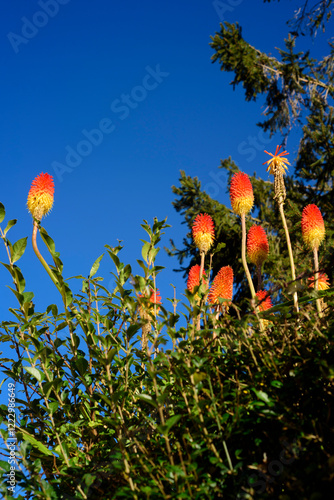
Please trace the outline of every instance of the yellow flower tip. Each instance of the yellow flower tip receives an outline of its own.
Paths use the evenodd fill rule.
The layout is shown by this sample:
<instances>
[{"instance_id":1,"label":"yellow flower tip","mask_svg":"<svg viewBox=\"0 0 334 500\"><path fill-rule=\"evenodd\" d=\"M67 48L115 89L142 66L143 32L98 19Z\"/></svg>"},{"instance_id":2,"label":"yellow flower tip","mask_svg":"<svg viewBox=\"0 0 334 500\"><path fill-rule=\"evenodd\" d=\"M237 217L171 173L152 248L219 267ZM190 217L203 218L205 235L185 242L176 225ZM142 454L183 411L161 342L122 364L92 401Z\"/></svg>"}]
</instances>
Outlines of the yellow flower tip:
<instances>
[{"instance_id":1,"label":"yellow flower tip","mask_svg":"<svg viewBox=\"0 0 334 500\"><path fill-rule=\"evenodd\" d=\"M222 267L214 279L212 284L210 290L208 297L208 302L213 305L220 309L219 298L228 299L229 302L225 302L223 305L227 311L231 302L233 294L233 270L230 266Z\"/></svg>"},{"instance_id":2,"label":"yellow flower tip","mask_svg":"<svg viewBox=\"0 0 334 500\"><path fill-rule=\"evenodd\" d=\"M192 228L192 233L195 244L201 253L207 253L213 243L214 239L214 223L212 219L207 213L197 215L194 221Z\"/></svg>"},{"instance_id":3,"label":"yellow flower tip","mask_svg":"<svg viewBox=\"0 0 334 500\"><path fill-rule=\"evenodd\" d=\"M249 261L257 266L261 266L267 258L269 254L269 246L266 234L264 230L261 226L253 225L249 230L247 236L247 254Z\"/></svg>"},{"instance_id":4,"label":"yellow flower tip","mask_svg":"<svg viewBox=\"0 0 334 500\"><path fill-rule=\"evenodd\" d=\"M319 273L318 278L318 290L325 290L329 288L330 286L329 279L326 273ZM309 288L314 288L315 280L315 276L311 276L313 277L308 278L309 282Z\"/></svg>"},{"instance_id":5,"label":"yellow flower tip","mask_svg":"<svg viewBox=\"0 0 334 500\"><path fill-rule=\"evenodd\" d=\"M273 157L262 164L268 164L267 173L269 170L269 173L274 175L275 174L275 170L277 170L282 174L286 174L285 170L287 170L287 165L291 165L287 159L282 157L290 154L286 151L279 152L282 147L283 146L277 146L276 149L275 154L269 153L271 152L263 151Z\"/></svg>"},{"instance_id":6,"label":"yellow flower tip","mask_svg":"<svg viewBox=\"0 0 334 500\"><path fill-rule=\"evenodd\" d=\"M239 173L234 174L231 180L230 191L230 196L232 208L234 212L238 215L243 215L248 213L252 209L254 201L254 197L252 185L249 178L248 174L241 172L237 172Z\"/></svg>"},{"instance_id":7,"label":"yellow flower tip","mask_svg":"<svg viewBox=\"0 0 334 500\"><path fill-rule=\"evenodd\" d=\"M54 184L52 176L47 173L42 173L33 180L30 190L28 194L27 205L29 211L34 218L40 221L43 216L47 215L50 211L53 205L54 197Z\"/></svg>"},{"instance_id":8,"label":"yellow flower tip","mask_svg":"<svg viewBox=\"0 0 334 500\"><path fill-rule=\"evenodd\" d=\"M312 204L306 206L303 210L301 223L303 240L307 246L313 250L319 247L325 236L325 228L323 218L319 209L316 205Z\"/></svg>"}]
</instances>

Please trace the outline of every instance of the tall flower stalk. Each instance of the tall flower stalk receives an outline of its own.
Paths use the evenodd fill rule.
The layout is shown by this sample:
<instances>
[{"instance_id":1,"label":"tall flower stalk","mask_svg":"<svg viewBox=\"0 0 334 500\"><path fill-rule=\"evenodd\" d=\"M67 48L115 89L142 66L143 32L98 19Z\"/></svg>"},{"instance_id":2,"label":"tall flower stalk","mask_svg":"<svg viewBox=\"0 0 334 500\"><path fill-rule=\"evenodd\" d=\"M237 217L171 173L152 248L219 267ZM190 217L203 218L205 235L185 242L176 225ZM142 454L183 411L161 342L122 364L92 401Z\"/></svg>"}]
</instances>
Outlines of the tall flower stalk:
<instances>
[{"instance_id":1,"label":"tall flower stalk","mask_svg":"<svg viewBox=\"0 0 334 500\"><path fill-rule=\"evenodd\" d=\"M55 285L62 295L62 291L58 281L38 249L37 242L37 236L40 220L51 211L54 200L54 184L52 176L47 173L42 173L35 178L32 182L32 184L28 194L27 202L27 206L33 218L32 246L37 257Z\"/></svg>"},{"instance_id":2,"label":"tall flower stalk","mask_svg":"<svg viewBox=\"0 0 334 500\"><path fill-rule=\"evenodd\" d=\"M255 299L255 290L247 263L246 256L246 230L245 215L252 209L254 201L254 197L252 185L248 176L246 173L241 172L234 174L231 180L230 191L230 196L232 208L234 212L241 217L242 235L242 261L251 293L252 299Z\"/></svg>"},{"instance_id":3,"label":"tall flower stalk","mask_svg":"<svg viewBox=\"0 0 334 500\"><path fill-rule=\"evenodd\" d=\"M284 203L286 196L286 192L284 180L284 176L287 169L287 165L290 165L289 161L283 157L290 153L286 151L279 152L282 146L277 146L276 149L275 154L265 151L268 154L273 157L262 164L268 164L267 171L274 176L274 186L275 194L274 199L276 199L278 204L281 217L286 237L289 256L292 280L296 283L296 277L294 261L290 237L288 228L284 212ZM299 312L298 299L297 290L293 294L294 308L297 313Z\"/></svg>"},{"instance_id":4,"label":"tall flower stalk","mask_svg":"<svg viewBox=\"0 0 334 500\"><path fill-rule=\"evenodd\" d=\"M269 254L269 246L266 234L262 226L257 225L253 225L249 230L247 236L247 252L248 260L256 266L258 279L257 284L257 291L261 290L262 284L262 266Z\"/></svg>"},{"instance_id":5,"label":"tall flower stalk","mask_svg":"<svg viewBox=\"0 0 334 500\"><path fill-rule=\"evenodd\" d=\"M307 247L313 251L314 265L314 287L317 292L319 288L318 280L319 276L318 249L325 236L325 227L322 215L319 209L316 205L312 204L306 206L303 210L301 223L303 239ZM322 316L322 306L319 298L316 302L319 315Z\"/></svg>"},{"instance_id":6,"label":"tall flower stalk","mask_svg":"<svg viewBox=\"0 0 334 500\"><path fill-rule=\"evenodd\" d=\"M206 254L213 244L215 235L214 230L214 223L212 219L209 215L205 213L206 214L198 214L195 219L192 228L192 233L195 244L200 251L201 261L199 273L199 282L200 284L202 279L204 268L204 263ZM197 330L201 329L200 328L200 313L197 319Z\"/></svg>"}]
</instances>

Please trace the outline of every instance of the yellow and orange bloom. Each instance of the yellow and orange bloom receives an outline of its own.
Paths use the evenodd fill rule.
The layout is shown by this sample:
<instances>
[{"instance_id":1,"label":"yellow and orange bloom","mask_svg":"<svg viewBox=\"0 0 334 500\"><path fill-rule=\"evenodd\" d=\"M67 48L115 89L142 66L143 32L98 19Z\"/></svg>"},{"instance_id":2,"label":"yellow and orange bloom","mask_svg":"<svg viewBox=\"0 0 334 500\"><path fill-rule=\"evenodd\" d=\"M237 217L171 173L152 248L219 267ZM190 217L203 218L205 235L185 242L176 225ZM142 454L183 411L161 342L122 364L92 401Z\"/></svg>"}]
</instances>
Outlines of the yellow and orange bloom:
<instances>
[{"instance_id":1,"label":"yellow and orange bloom","mask_svg":"<svg viewBox=\"0 0 334 500\"><path fill-rule=\"evenodd\" d=\"M151 290L150 288L149 293L151 295L147 296L147 298L152 304L153 305L157 305L162 303L162 301L160 293L158 289L156 289L156 293L152 288ZM145 297L146 296L140 293L137 295L141 298Z\"/></svg>"},{"instance_id":2,"label":"yellow and orange bloom","mask_svg":"<svg viewBox=\"0 0 334 500\"><path fill-rule=\"evenodd\" d=\"M273 307L273 305L270 296L267 291L263 290L261 290L256 293L256 297L257 297L259 302L258 307L260 312L266 311L267 310Z\"/></svg>"},{"instance_id":3,"label":"yellow and orange bloom","mask_svg":"<svg viewBox=\"0 0 334 500\"><path fill-rule=\"evenodd\" d=\"M47 173L42 173L33 180L28 196L27 205L29 210L32 216L39 221L41 220L43 216L47 215L51 209L53 205L54 197L54 184L52 176Z\"/></svg>"},{"instance_id":4,"label":"yellow and orange bloom","mask_svg":"<svg viewBox=\"0 0 334 500\"><path fill-rule=\"evenodd\" d=\"M152 288L151 290L151 294L150 299L149 299L152 304L161 304L162 302L161 296L159 291L157 288L155 292Z\"/></svg>"},{"instance_id":5,"label":"yellow and orange bloom","mask_svg":"<svg viewBox=\"0 0 334 500\"><path fill-rule=\"evenodd\" d=\"M318 290L325 290L329 288L330 287L328 275L324 273L319 273L318 280ZM310 288L314 288L315 282L315 276L313 276L308 279L309 281L309 286Z\"/></svg>"},{"instance_id":6,"label":"yellow and orange bloom","mask_svg":"<svg viewBox=\"0 0 334 500\"><path fill-rule=\"evenodd\" d=\"M266 234L262 226L258 225L254 225L248 230L247 241L247 253L249 261L254 264L258 267L262 266L262 265L267 258L269 254L269 246Z\"/></svg>"},{"instance_id":7,"label":"yellow and orange bloom","mask_svg":"<svg viewBox=\"0 0 334 500\"><path fill-rule=\"evenodd\" d=\"M194 292L194 288L199 286L200 284L200 267L199 265L195 265L190 268L187 283L187 289L192 293ZM203 276L202 277L204 286L207 290L208 285L208 282L206 278L206 274L204 270L203 272Z\"/></svg>"},{"instance_id":8,"label":"yellow and orange bloom","mask_svg":"<svg viewBox=\"0 0 334 500\"><path fill-rule=\"evenodd\" d=\"M225 302L222 304L227 310L231 302L233 295L233 270L230 266L222 267L214 279L209 292L208 297L208 301L211 305L215 305L219 310L221 305L219 302L219 298L226 299L230 302Z\"/></svg>"},{"instance_id":9,"label":"yellow and orange bloom","mask_svg":"<svg viewBox=\"0 0 334 500\"><path fill-rule=\"evenodd\" d=\"M273 157L262 164L268 164L267 170L271 174L275 175L276 172L282 174L286 174L285 170L287 170L287 165L291 165L287 159L282 157L290 154L286 151L279 152L282 147L283 146L277 146L276 149L274 156L271 152L263 151Z\"/></svg>"},{"instance_id":10,"label":"yellow and orange bloom","mask_svg":"<svg viewBox=\"0 0 334 500\"><path fill-rule=\"evenodd\" d=\"M232 208L234 212L238 215L245 215L250 211L253 206L254 200L253 188L248 175L242 172L237 172L239 173L234 174L231 180L230 191L230 196Z\"/></svg>"},{"instance_id":11,"label":"yellow and orange bloom","mask_svg":"<svg viewBox=\"0 0 334 500\"><path fill-rule=\"evenodd\" d=\"M197 247L201 253L207 253L213 243L215 235L214 234L214 223L212 219L207 213L197 215L194 221L192 228L192 233L194 241Z\"/></svg>"},{"instance_id":12,"label":"yellow and orange bloom","mask_svg":"<svg viewBox=\"0 0 334 500\"><path fill-rule=\"evenodd\" d=\"M323 240L325 236L325 227L323 219L321 213L319 209L316 205L312 204L306 206L303 210L301 223L303 240L307 246L313 250L318 249L320 244Z\"/></svg>"}]
</instances>

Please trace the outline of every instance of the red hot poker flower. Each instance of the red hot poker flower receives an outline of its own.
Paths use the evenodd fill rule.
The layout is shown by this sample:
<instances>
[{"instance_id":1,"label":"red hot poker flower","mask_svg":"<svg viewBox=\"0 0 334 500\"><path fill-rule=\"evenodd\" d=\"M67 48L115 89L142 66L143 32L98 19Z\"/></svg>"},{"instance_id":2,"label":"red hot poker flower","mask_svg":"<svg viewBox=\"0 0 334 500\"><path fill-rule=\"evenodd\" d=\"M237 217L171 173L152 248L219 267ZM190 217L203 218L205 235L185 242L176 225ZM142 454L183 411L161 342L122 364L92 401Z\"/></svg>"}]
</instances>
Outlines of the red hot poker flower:
<instances>
[{"instance_id":1,"label":"red hot poker flower","mask_svg":"<svg viewBox=\"0 0 334 500\"><path fill-rule=\"evenodd\" d=\"M159 290L157 288L156 290L156 294L152 288L151 290L151 295L149 300L154 304L161 304L162 302L162 301Z\"/></svg>"},{"instance_id":2,"label":"red hot poker flower","mask_svg":"<svg viewBox=\"0 0 334 500\"><path fill-rule=\"evenodd\" d=\"M29 210L32 216L36 219L40 221L42 217L48 214L51 209L53 205L54 197L54 184L52 176L47 173L42 173L33 180L28 196L27 205Z\"/></svg>"},{"instance_id":3,"label":"red hot poker flower","mask_svg":"<svg viewBox=\"0 0 334 500\"><path fill-rule=\"evenodd\" d=\"M326 273L319 273L318 282L318 290L324 290L328 289L330 285L329 283L329 279ZM309 278L309 286L310 288L314 288L314 286L315 276L313 276Z\"/></svg>"},{"instance_id":4,"label":"red hot poker flower","mask_svg":"<svg viewBox=\"0 0 334 500\"><path fill-rule=\"evenodd\" d=\"M192 228L192 232L194 241L197 247L201 253L205 253L209 250L213 243L214 239L214 223L212 219L207 213L197 215L194 221Z\"/></svg>"},{"instance_id":5,"label":"red hot poker flower","mask_svg":"<svg viewBox=\"0 0 334 500\"><path fill-rule=\"evenodd\" d=\"M257 297L259 301L259 305L258 305L260 313L261 312L265 311L273 307L272 302L270 296L267 291L261 290L256 293L256 297Z\"/></svg>"},{"instance_id":6,"label":"red hot poker flower","mask_svg":"<svg viewBox=\"0 0 334 500\"><path fill-rule=\"evenodd\" d=\"M248 174L241 172L237 172L239 173L234 174L231 180L230 191L230 196L232 208L234 212L238 215L243 215L248 213L251 209L253 205L254 201L254 197L252 185L249 178Z\"/></svg>"},{"instance_id":7,"label":"red hot poker flower","mask_svg":"<svg viewBox=\"0 0 334 500\"><path fill-rule=\"evenodd\" d=\"M274 175L275 171L281 174L285 174L285 170L287 170L287 165L291 165L287 159L282 157L290 154L286 151L279 152L282 147L283 146L277 146L276 149L274 156L271 152L263 151L273 157L262 164L268 164L267 172L268 171L270 172L269 173Z\"/></svg>"},{"instance_id":8,"label":"red hot poker flower","mask_svg":"<svg viewBox=\"0 0 334 500\"><path fill-rule=\"evenodd\" d=\"M307 206L303 209L302 216L301 224L302 230L302 234L304 241L307 246L313 250L318 249L320 244L325 236L325 228L323 219L321 213L319 209L316 205L312 204Z\"/></svg>"},{"instance_id":9,"label":"red hot poker flower","mask_svg":"<svg viewBox=\"0 0 334 500\"><path fill-rule=\"evenodd\" d=\"M230 266L222 267L214 279L212 284L210 290L208 297L208 302L213 305L219 305L219 298L225 299L232 300L233 292L233 271ZM222 304L228 309L230 302Z\"/></svg>"},{"instance_id":10,"label":"red hot poker flower","mask_svg":"<svg viewBox=\"0 0 334 500\"><path fill-rule=\"evenodd\" d=\"M193 292L195 287L198 287L200 283L200 277L199 279L200 271L200 267L199 265L195 265L190 268L187 283L187 288L192 294ZM202 277L205 288L209 287L208 286L208 282L206 278L205 280L206 274L204 270L203 273L203 277Z\"/></svg>"},{"instance_id":11,"label":"red hot poker flower","mask_svg":"<svg viewBox=\"0 0 334 500\"><path fill-rule=\"evenodd\" d=\"M267 259L269 252L269 246L266 234L264 230L261 226L257 225L253 225L249 230L247 237L247 253L249 261L258 266L262 266L263 262Z\"/></svg>"}]
</instances>

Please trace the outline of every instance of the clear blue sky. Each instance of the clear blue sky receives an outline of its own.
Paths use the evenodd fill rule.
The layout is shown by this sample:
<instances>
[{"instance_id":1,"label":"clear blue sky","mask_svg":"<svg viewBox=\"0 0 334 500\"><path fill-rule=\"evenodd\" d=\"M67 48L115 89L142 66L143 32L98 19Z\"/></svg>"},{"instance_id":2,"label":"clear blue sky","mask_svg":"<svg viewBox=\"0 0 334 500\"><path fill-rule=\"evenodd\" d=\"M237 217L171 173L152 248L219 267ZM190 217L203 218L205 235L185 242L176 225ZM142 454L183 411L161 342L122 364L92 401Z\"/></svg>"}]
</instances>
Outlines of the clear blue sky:
<instances>
[{"instance_id":1,"label":"clear blue sky","mask_svg":"<svg viewBox=\"0 0 334 500\"><path fill-rule=\"evenodd\" d=\"M253 45L276 56L288 31L285 23L300 2L285 0L268 4L258 0L222 0L220 13L215 2L200 0L167 1L59 0L55 1L13 0L5 4L0 20L1 82L0 158L1 166L0 201L5 205L8 219L18 218L18 223L7 235L12 242L29 235L29 244L25 255L18 263L27 281L26 291L34 291L36 310L45 310L47 305L59 301L58 293L31 249L32 220L25 206L31 181L41 172L47 172L55 178L55 203L52 212L42 223L54 240L63 260L65 277L81 274L87 275L93 262L104 250L104 244L115 246L122 239L125 247L120 256L139 273L136 259L141 258L141 240L146 234L140 226L142 219L167 218L171 225L161 246L168 244L171 237L180 248L187 229L171 205L174 197L170 186L177 185L181 168L190 176L198 176L207 192L229 206L226 184L214 181L221 159L230 155L243 171L266 177L263 149L274 150L280 139L263 136L255 123L261 120L262 102L245 103L242 88L231 89L232 74L224 74L210 61L213 51L209 46L210 36L219 30L219 21L239 22L243 27L243 36ZM181 275L171 272L179 264L162 250L157 263L168 268L158 276L157 285L164 301L173 294L172 283L177 287L177 299L182 299L185 283ZM0 320L9 319L8 307L17 307L16 299L6 285L12 285L9 273L0 266ZM106 285L112 288L113 283L108 273L115 270L110 258L105 255L98 274L106 277ZM316 57L325 52L325 38L309 48ZM297 141L287 143L292 159L297 149ZM3 245L0 249L0 260L6 262L7 257ZM303 49L304 38L297 48ZM46 255L41 242L40 249Z\"/></svg>"}]
</instances>

